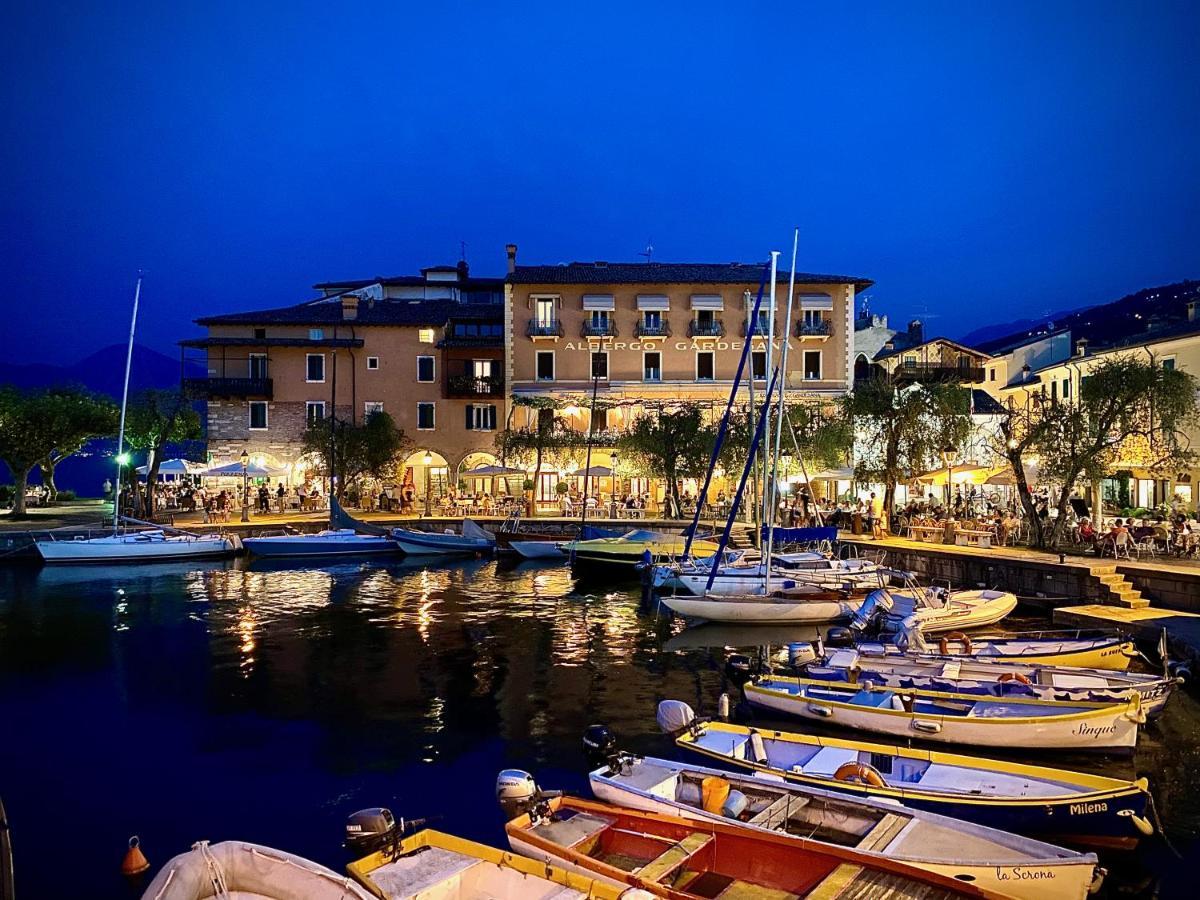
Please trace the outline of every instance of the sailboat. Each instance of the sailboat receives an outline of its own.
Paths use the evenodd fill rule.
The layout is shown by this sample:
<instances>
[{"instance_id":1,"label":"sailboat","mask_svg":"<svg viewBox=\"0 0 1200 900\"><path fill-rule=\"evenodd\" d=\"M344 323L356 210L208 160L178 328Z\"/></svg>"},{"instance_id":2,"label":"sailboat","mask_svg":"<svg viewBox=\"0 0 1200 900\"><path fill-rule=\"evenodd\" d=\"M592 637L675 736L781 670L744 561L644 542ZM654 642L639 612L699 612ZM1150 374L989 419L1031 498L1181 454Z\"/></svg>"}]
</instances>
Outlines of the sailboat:
<instances>
[{"instance_id":1,"label":"sailboat","mask_svg":"<svg viewBox=\"0 0 1200 900\"><path fill-rule=\"evenodd\" d=\"M463 520L460 533L448 528L445 532L424 531L410 528L396 527L391 530L391 537L405 555L415 556L492 554L496 546L496 537L469 518Z\"/></svg>"},{"instance_id":2,"label":"sailboat","mask_svg":"<svg viewBox=\"0 0 1200 900\"><path fill-rule=\"evenodd\" d=\"M113 530L111 535L93 537L72 535L60 538L57 532L51 532L48 537L35 540L36 549L45 563L148 562L215 558L235 554L241 548L238 537L218 534L197 535L174 528L122 517L119 511L121 468L119 464L114 492ZM118 461L124 456L124 437L130 373L142 278L139 273L136 286L128 341L117 450ZM128 524L139 526L141 530L120 530L123 519Z\"/></svg>"},{"instance_id":3,"label":"sailboat","mask_svg":"<svg viewBox=\"0 0 1200 900\"><path fill-rule=\"evenodd\" d=\"M242 539L245 549L253 555L265 558L327 557L387 553L396 553L399 549L388 529L355 519L342 508L335 497L330 495L330 528L313 534L285 534Z\"/></svg>"}]
</instances>

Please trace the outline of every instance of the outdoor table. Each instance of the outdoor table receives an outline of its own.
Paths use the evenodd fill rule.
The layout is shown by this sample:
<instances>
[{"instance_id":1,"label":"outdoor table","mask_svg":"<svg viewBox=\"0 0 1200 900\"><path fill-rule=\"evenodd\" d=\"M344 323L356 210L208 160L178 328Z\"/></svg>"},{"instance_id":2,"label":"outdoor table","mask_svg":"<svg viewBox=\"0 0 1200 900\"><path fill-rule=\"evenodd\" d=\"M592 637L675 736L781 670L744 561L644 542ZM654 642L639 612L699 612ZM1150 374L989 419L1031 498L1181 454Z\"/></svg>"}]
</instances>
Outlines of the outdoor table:
<instances>
[{"instance_id":1,"label":"outdoor table","mask_svg":"<svg viewBox=\"0 0 1200 900\"><path fill-rule=\"evenodd\" d=\"M993 534L990 530L967 529L958 528L955 533L955 544L962 546L977 546L985 549L990 548L992 543Z\"/></svg>"},{"instance_id":2,"label":"outdoor table","mask_svg":"<svg viewBox=\"0 0 1200 900\"><path fill-rule=\"evenodd\" d=\"M909 525L910 536L919 541L926 542L941 542L944 531L944 525Z\"/></svg>"}]
</instances>

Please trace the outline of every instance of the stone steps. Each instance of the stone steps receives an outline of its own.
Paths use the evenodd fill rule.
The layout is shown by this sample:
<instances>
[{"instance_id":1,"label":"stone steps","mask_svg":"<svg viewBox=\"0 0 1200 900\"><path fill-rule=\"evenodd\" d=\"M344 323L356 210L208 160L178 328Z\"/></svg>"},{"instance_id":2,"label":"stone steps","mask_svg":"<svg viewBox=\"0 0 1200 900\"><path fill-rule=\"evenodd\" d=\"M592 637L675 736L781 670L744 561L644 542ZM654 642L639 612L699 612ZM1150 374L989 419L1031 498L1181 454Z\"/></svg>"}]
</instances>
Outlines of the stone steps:
<instances>
[{"instance_id":1,"label":"stone steps","mask_svg":"<svg viewBox=\"0 0 1200 900\"><path fill-rule=\"evenodd\" d=\"M1101 604L1133 609L1141 609L1150 606L1150 601L1142 596L1141 592L1122 574L1118 573L1114 564L1113 566L1097 566L1092 568L1092 575L1098 591L1098 599Z\"/></svg>"}]
</instances>

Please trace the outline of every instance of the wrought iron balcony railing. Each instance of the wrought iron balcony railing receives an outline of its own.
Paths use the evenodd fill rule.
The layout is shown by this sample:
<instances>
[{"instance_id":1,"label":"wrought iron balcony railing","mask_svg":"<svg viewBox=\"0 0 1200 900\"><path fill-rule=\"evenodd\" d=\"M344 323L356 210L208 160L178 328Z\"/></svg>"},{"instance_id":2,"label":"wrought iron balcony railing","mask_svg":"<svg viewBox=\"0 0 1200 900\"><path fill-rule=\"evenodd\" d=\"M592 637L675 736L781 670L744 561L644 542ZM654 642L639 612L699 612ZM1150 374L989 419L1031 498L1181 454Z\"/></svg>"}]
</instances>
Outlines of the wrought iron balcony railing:
<instances>
[{"instance_id":1,"label":"wrought iron balcony railing","mask_svg":"<svg viewBox=\"0 0 1200 900\"><path fill-rule=\"evenodd\" d=\"M206 399L224 397L258 397L268 399L273 399L273 383L271 378L245 377L226 378L207 377L203 378L183 378L182 389L189 395Z\"/></svg>"},{"instance_id":2,"label":"wrought iron balcony railing","mask_svg":"<svg viewBox=\"0 0 1200 900\"><path fill-rule=\"evenodd\" d=\"M833 331L832 322L826 319L808 321L801 319L796 323L795 335L798 337L827 337L832 335Z\"/></svg>"},{"instance_id":3,"label":"wrought iron balcony railing","mask_svg":"<svg viewBox=\"0 0 1200 900\"><path fill-rule=\"evenodd\" d=\"M714 319L707 322L702 322L695 320L690 321L688 325L688 337L723 337L725 334L725 324L720 320Z\"/></svg>"},{"instance_id":4,"label":"wrought iron balcony railing","mask_svg":"<svg viewBox=\"0 0 1200 900\"><path fill-rule=\"evenodd\" d=\"M589 319L584 322L581 327L581 337L616 337L618 333L615 323L611 319L594 321Z\"/></svg>"},{"instance_id":5,"label":"wrought iron balcony railing","mask_svg":"<svg viewBox=\"0 0 1200 900\"><path fill-rule=\"evenodd\" d=\"M527 322L526 333L528 337L562 337L564 333L562 324L560 320L541 321L534 319Z\"/></svg>"},{"instance_id":6,"label":"wrought iron balcony railing","mask_svg":"<svg viewBox=\"0 0 1200 900\"><path fill-rule=\"evenodd\" d=\"M663 338L671 336L671 329L668 321L665 319L657 323L648 323L643 320L638 322L635 327L635 332L636 336L644 338L651 337L659 337Z\"/></svg>"},{"instance_id":7,"label":"wrought iron balcony railing","mask_svg":"<svg viewBox=\"0 0 1200 900\"><path fill-rule=\"evenodd\" d=\"M769 320L762 317L759 321L754 333L756 337L761 337L765 338L769 332ZM742 322L741 327L741 335L744 337L749 334L749 322Z\"/></svg>"},{"instance_id":8,"label":"wrought iron balcony railing","mask_svg":"<svg viewBox=\"0 0 1200 900\"><path fill-rule=\"evenodd\" d=\"M462 397L482 397L503 395L505 380L503 375L497 374L492 376L453 375L448 377L446 386L447 396L451 398Z\"/></svg>"}]
</instances>

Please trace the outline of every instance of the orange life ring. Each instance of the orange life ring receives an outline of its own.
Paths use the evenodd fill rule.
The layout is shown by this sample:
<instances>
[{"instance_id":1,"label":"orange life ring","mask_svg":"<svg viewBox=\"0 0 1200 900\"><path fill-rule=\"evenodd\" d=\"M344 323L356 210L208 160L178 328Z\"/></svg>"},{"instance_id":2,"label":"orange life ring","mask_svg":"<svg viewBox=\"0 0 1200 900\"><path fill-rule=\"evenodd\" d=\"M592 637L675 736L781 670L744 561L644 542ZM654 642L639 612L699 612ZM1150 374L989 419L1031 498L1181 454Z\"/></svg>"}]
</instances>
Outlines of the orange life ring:
<instances>
[{"instance_id":1,"label":"orange life ring","mask_svg":"<svg viewBox=\"0 0 1200 900\"><path fill-rule=\"evenodd\" d=\"M834 773L834 779L840 781L865 784L875 787L886 787L886 782L876 768L867 764L856 762L848 762L841 765Z\"/></svg>"},{"instance_id":2,"label":"orange life ring","mask_svg":"<svg viewBox=\"0 0 1200 900\"><path fill-rule=\"evenodd\" d=\"M1024 685L1031 685L1031 681L1024 675L1020 673L1015 673L1009 672L1001 675L998 679L998 683L1018 682Z\"/></svg>"},{"instance_id":3,"label":"orange life ring","mask_svg":"<svg viewBox=\"0 0 1200 900\"><path fill-rule=\"evenodd\" d=\"M955 631L941 637L939 643L940 651L942 655L949 655L949 644L953 641L961 642L964 647L964 654L969 655L972 653L973 647L971 640L968 636L961 632Z\"/></svg>"}]
</instances>

